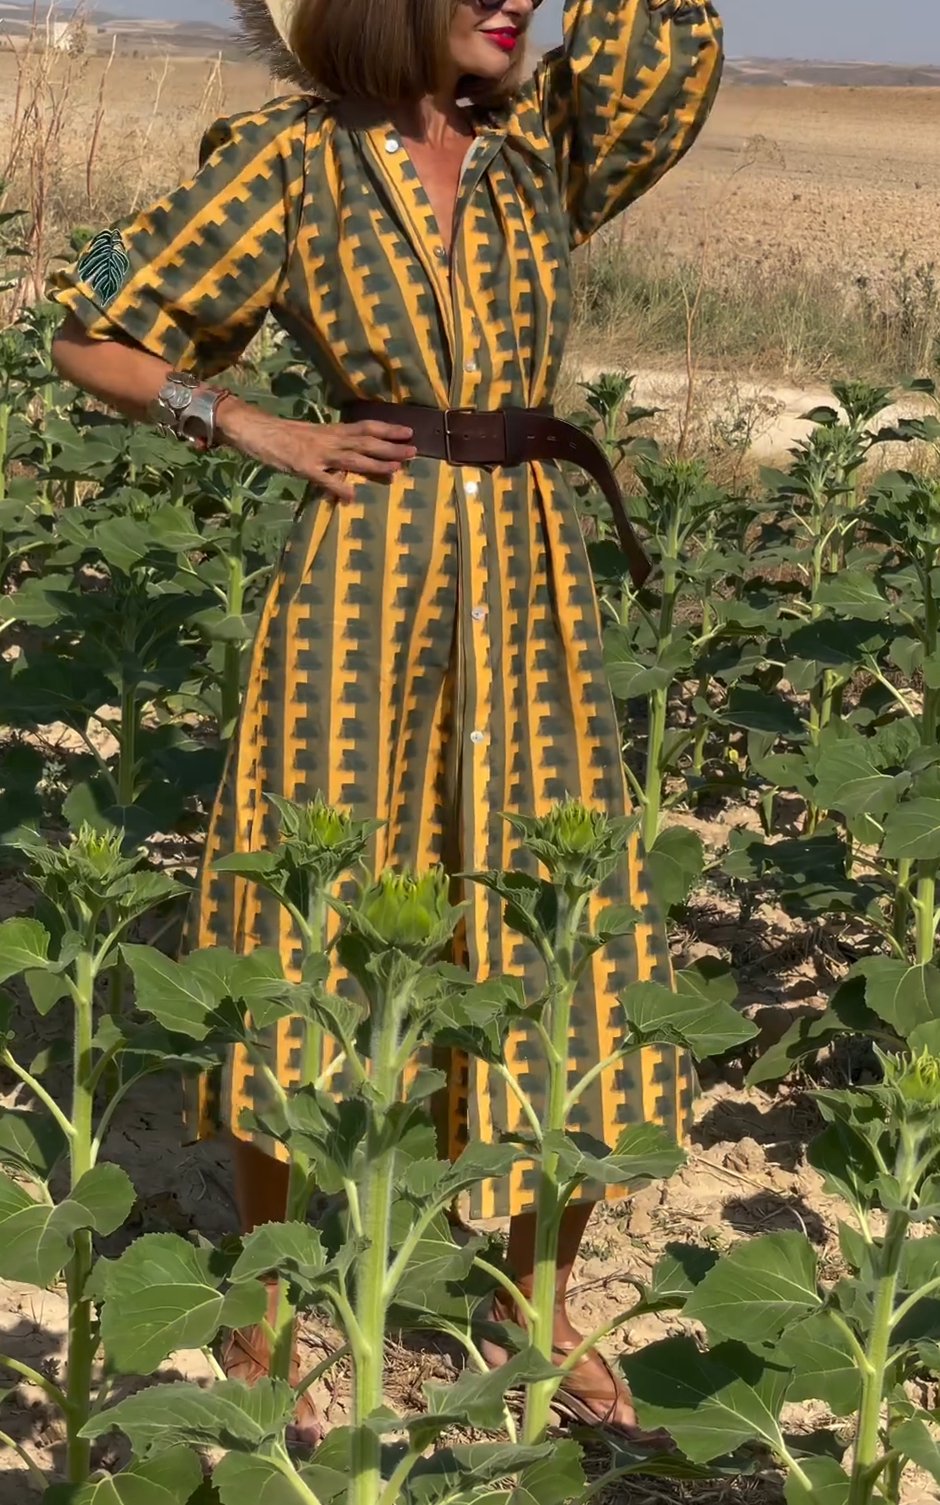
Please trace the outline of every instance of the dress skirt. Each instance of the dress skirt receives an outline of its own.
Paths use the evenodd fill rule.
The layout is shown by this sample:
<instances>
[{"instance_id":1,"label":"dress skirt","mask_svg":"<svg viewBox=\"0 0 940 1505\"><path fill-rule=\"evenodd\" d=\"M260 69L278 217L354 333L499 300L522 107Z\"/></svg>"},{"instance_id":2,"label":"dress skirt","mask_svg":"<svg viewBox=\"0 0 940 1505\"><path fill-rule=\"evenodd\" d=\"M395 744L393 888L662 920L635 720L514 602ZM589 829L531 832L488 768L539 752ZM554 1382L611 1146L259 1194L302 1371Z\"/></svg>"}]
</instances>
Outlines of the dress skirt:
<instances>
[{"instance_id":1,"label":"dress skirt","mask_svg":"<svg viewBox=\"0 0 940 1505\"><path fill-rule=\"evenodd\" d=\"M550 466L478 472L419 457L388 487L362 482L353 504L317 497L302 508L265 603L253 652L241 723L212 819L189 944L246 951L262 946L278 949L288 977L299 978L300 954L290 915L253 883L211 870L218 856L266 849L277 841L271 794L300 802L322 795L358 818L379 817L386 823L373 838L370 868L539 869L501 813L541 814L569 795L616 818L628 812L620 732L603 665L598 610L577 514L567 484ZM569 1061L573 1080L615 1050L623 1032L618 993L637 979L672 983L665 929L653 901L637 841L597 898L597 907L630 902L642 915L635 933L618 938L596 957L574 1002ZM631 1123L659 1122L681 1137L688 1125L693 1095L692 1066L672 1048L646 1047L601 1075L580 1099L569 1126L612 1145ZM444 1062L448 1083L436 1105L442 1155L454 1158L471 1139L491 1141L520 1127L517 1100L485 1063L453 1050ZM505 926L498 896L469 883L461 896L469 901L453 956L477 978L518 976L532 998L543 984L542 965L531 944ZM224 1128L278 1157L283 1147L242 1123L246 1109L263 1115L270 1093L240 1046L223 1066L203 1079L190 1107L202 1138ZM521 1162L507 1179L478 1186L464 1211L471 1218L505 1217L532 1207L537 1183L533 1165ZM521 1026L508 1037L505 1057L537 1108L544 1102L545 1074L530 1031ZM288 1019L269 1031L270 1064L285 1087L298 1082L301 1027ZM330 986L346 994L356 986L337 964ZM616 1188L585 1187L584 1197L618 1196ZM346 1086L341 1070L330 1082L339 1096ZM323 1070L337 1048L326 1041Z\"/></svg>"}]
</instances>

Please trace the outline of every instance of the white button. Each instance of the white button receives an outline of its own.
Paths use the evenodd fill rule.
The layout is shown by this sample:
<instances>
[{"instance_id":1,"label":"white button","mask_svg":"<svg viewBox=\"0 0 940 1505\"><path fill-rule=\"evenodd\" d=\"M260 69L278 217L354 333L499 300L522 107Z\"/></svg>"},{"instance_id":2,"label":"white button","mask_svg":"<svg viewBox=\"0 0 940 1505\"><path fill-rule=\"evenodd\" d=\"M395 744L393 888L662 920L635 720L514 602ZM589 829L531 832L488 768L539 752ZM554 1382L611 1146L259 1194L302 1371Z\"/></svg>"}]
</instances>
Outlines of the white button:
<instances>
[{"instance_id":1,"label":"white button","mask_svg":"<svg viewBox=\"0 0 940 1505\"><path fill-rule=\"evenodd\" d=\"M446 259L446 250L442 247L436 247L434 253L436 257L440 260Z\"/></svg>"},{"instance_id":2,"label":"white button","mask_svg":"<svg viewBox=\"0 0 940 1505\"><path fill-rule=\"evenodd\" d=\"M487 615L487 609L482 606L477 606L472 609L471 614L472 618L477 621L484 621Z\"/></svg>"},{"instance_id":3,"label":"white button","mask_svg":"<svg viewBox=\"0 0 940 1505\"><path fill-rule=\"evenodd\" d=\"M468 496L473 497L477 496L479 489L479 484L473 480L466 483L466 491Z\"/></svg>"},{"instance_id":4,"label":"white button","mask_svg":"<svg viewBox=\"0 0 940 1505\"><path fill-rule=\"evenodd\" d=\"M472 374L478 372L478 366L476 362L472 360L466 362L465 367L465 371Z\"/></svg>"},{"instance_id":5,"label":"white button","mask_svg":"<svg viewBox=\"0 0 940 1505\"><path fill-rule=\"evenodd\" d=\"M473 730L470 735L471 742L478 745L485 741L485 733L479 730Z\"/></svg>"},{"instance_id":6,"label":"white button","mask_svg":"<svg viewBox=\"0 0 940 1505\"><path fill-rule=\"evenodd\" d=\"M386 153L393 154L400 150L400 143L395 137L388 137L385 144Z\"/></svg>"}]
</instances>

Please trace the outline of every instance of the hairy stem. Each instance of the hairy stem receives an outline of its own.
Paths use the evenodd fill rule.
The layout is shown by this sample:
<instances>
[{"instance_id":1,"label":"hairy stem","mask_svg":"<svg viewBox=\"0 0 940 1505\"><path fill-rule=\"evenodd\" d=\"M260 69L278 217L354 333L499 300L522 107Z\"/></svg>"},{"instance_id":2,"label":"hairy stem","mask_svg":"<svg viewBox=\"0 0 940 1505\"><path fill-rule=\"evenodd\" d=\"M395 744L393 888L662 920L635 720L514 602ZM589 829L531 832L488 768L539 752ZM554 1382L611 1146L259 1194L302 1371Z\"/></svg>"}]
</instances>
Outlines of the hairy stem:
<instances>
[{"instance_id":1,"label":"hairy stem","mask_svg":"<svg viewBox=\"0 0 940 1505\"><path fill-rule=\"evenodd\" d=\"M70 1484L81 1484L88 1480L91 1442L79 1435L90 1415L93 1364L96 1346L93 1324L93 1308L85 1293L93 1261L92 1237L88 1230L79 1230L73 1237L73 1254L66 1271L69 1311L67 1394L69 1405L67 1416L67 1470ZM72 1190L93 1165L93 1090L90 1084L93 1065L93 1033L94 975L90 942L76 958L74 980L74 1043L72 1097L71 1186Z\"/></svg>"}]
</instances>

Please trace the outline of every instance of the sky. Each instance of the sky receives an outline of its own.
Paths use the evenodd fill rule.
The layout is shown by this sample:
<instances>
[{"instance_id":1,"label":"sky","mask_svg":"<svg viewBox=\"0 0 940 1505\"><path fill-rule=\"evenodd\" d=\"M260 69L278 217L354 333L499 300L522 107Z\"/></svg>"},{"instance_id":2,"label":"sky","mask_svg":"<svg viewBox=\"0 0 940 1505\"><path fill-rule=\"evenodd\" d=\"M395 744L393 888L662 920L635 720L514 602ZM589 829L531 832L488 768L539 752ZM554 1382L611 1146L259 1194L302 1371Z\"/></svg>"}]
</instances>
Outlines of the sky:
<instances>
[{"instance_id":1,"label":"sky","mask_svg":"<svg viewBox=\"0 0 940 1505\"><path fill-rule=\"evenodd\" d=\"M732 56L791 57L823 61L873 61L940 64L940 0L900 0L900 4L880 0L716 0L725 20L728 52ZM544 0L542 25L549 36L559 31L563 0Z\"/></svg>"}]
</instances>

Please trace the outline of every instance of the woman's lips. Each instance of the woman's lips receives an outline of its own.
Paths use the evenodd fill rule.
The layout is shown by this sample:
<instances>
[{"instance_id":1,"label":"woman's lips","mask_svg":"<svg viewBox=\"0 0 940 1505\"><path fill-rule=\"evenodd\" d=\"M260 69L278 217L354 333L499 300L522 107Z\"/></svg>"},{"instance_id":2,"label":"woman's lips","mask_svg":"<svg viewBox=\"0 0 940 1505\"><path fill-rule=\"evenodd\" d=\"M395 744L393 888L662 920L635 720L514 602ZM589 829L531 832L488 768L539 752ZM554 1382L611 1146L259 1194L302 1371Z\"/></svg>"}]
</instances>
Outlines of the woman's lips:
<instances>
[{"instance_id":1,"label":"woman's lips","mask_svg":"<svg viewBox=\"0 0 940 1505\"><path fill-rule=\"evenodd\" d=\"M511 29L503 30L487 30L483 34L504 52L510 53L514 51L519 39L519 33Z\"/></svg>"}]
</instances>

